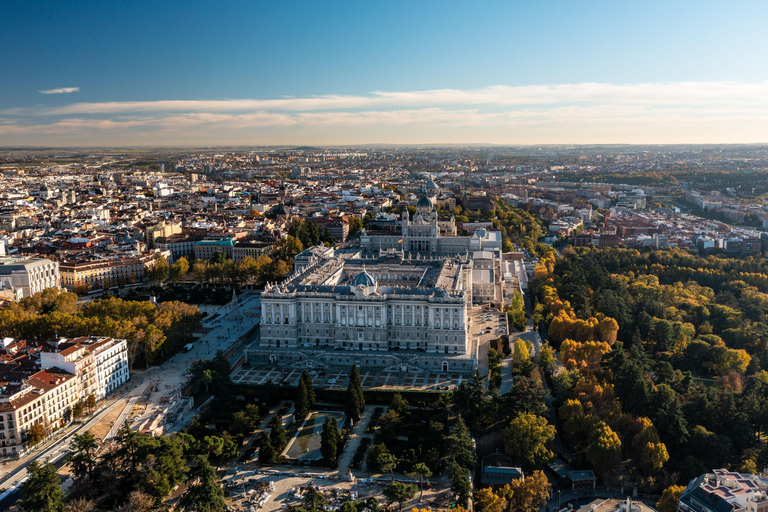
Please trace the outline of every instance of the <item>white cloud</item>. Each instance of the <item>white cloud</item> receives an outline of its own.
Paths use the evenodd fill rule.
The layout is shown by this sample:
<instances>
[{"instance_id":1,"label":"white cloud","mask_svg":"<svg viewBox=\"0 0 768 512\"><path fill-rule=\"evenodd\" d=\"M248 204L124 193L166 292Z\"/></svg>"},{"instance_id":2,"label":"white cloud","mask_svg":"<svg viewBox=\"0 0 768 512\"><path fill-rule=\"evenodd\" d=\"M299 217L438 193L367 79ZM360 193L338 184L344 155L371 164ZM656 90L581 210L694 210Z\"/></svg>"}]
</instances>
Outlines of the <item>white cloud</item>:
<instances>
[{"instance_id":1,"label":"white cloud","mask_svg":"<svg viewBox=\"0 0 768 512\"><path fill-rule=\"evenodd\" d=\"M79 92L79 87L67 87L63 88L58 88L47 90L43 90L37 92L48 95L51 94L66 94L70 93Z\"/></svg>"},{"instance_id":2,"label":"white cloud","mask_svg":"<svg viewBox=\"0 0 768 512\"><path fill-rule=\"evenodd\" d=\"M364 95L332 95L295 98L75 103L58 107L41 106L1 111L0 132L8 143L73 144L108 145L118 143L141 144L345 144L378 142L387 143L488 143L513 144L558 143L671 143L768 142L768 83L710 82L679 82L635 84L594 83L518 86L501 85L469 90L445 89L397 92L374 92Z\"/></svg>"},{"instance_id":3,"label":"white cloud","mask_svg":"<svg viewBox=\"0 0 768 512\"><path fill-rule=\"evenodd\" d=\"M471 90L442 89L410 92L373 92L368 95L332 95L297 98L268 99L186 100L174 100L78 103L55 108L17 109L12 113L45 115L108 114L135 112L203 112L290 111L448 106L472 106L520 107L530 105L547 105L585 103L620 105L700 105L704 104L757 105L768 107L768 82L754 83L722 82L677 82L671 83L621 84L601 83L519 86L500 85Z\"/></svg>"}]
</instances>

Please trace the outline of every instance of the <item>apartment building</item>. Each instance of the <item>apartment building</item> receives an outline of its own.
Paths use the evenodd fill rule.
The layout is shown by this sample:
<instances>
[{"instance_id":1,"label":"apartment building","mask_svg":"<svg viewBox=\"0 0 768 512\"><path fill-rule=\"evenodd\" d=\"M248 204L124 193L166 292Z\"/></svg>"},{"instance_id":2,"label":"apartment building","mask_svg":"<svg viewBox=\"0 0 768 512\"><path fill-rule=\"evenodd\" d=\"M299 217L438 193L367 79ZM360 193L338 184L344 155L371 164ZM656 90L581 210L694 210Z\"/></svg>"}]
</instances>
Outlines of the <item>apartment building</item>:
<instances>
[{"instance_id":1,"label":"apartment building","mask_svg":"<svg viewBox=\"0 0 768 512\"><path fill-rule=\"evenodd\" d=\"M51 348L40 352L40 364L43 369L59 368L77 376L78 396L85 398L92 394L98 399L103 399L129 379L127 345L126 340L100 337L83 337L73 339L64 338L55 343Z\"/></svg>"},{"instance_id":2,"label":"apartment building","mask_svg":"<svg viewBox=\"0 0 768 512\"><path fill-rule=\"evenodd\" d=\"M5 456L19 456L28 448L27 433L32 426L39 423L48 434L55 428L62 426L70 421L74 404L80 400L77 390L77 376L56 368L46 370L42 370L32 375L21 384L7 384L0 386L0 455Z\"/></svg>"},{"instance_id":3,"label":"apartment building","mask_svg":"<svg viewBox=\"0 0 768 512\"><path fill-rule=\"evenodd\" d=\"M137 256L128 257L78 259L63 260L59 264L62 287L70 291L75 291L78 286L83 286L87 289L100 289L140 282L144 280L144 267L151 267L155 263L157 256L165 256L167 260L171 256L169 251L154 250Z\"/></svg>"},{"instance_id":4,"label":"apartment building","mask_svg":"<svg viewBox=\"0 0 768 512\"><path fill-rule=\"evenodd\" d=\"M145 240L148 248L151 249L155 247L155 239L162 237L170 237L174 235L181 234L182 228L180 224L162 222L158 224L147 228L145 234Z\"/></svg>"}]
</instances>

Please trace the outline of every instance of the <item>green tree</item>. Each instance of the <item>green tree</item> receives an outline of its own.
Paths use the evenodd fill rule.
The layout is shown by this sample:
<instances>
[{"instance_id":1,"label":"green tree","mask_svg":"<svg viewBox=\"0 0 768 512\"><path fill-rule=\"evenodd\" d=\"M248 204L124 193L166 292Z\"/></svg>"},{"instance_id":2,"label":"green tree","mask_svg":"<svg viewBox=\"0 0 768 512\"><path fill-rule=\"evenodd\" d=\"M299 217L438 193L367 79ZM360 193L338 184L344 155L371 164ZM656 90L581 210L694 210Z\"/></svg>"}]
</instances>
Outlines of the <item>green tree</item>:
<instances>
[{"instance_id":1,"label":"green tree","mask_svg":"<svg viewBox=\"0 0 768 512\"><path fill-rule=\"evenodd\" d=\"M316 512L325 510L327 502L326 498L312 485L310 485L307 490L304 497L304 507L307 511L312 512Z\"/></svg>"},{"instance_id":2,"label":"green tree","mask_svg":"<svg viewBox=\"0 0 768 512\"><path fill-rule=\"evenodd\" d=\"M259 450L259 464L270 465L274 463L276 459L276 454L269 435L266 432L262 432L259 436L258 440Z\"/></svg>"},{"instance_id":3,"label":"green tree","mask_svg":"<svg viewBox=\"0 0 768 512\"><path fill-rule=\"evenodd\" d=\"M316 394L314 388L312 378L306 370L302 372L301 378L304 382L307 390L307 404L308 410L312 410L315 404L316 400Z\"/></svg>"},{"instance_id":4,"label":"green tree","mask_svg":"<svg viewBox=\"0 0 768 512\"><path fill-rule=\"evenodd\" d=\"M379 454L376 461L378 468L382 471L389 471L391 475L391 479L394 480L394 470L397 465L397 457L389 452L384 451Z\"/></svg>"},{"instance_id":5,"label":"green tree","mask_svg":"<svg viewBox=\"0 0 768 512\"><path fill-rule=\"evenodd\" d=\"M353 365L350 375L346 398L345 408L347 416L355 422L359 421L361 416L365 401L363 393L361 377L357 365Z\"/></svg>"},{"instance_id":6,"label":"green tree","mask_svg":"<svg viewBox=\"0 0 768 512\"><path fill-rule=\"evenodd\" d=\"M453 459L463 468L470 469L474 467L476 463L476 459L474 451L473 441L469 430L463 420L459 418L449 439Z\"/></svg>"},{"instance_id":7,"label":"green tree","mask_svg":"<svg viewBox=\"0 0 768 512\"><path fill-rule=\"evenodd\" d=\"M411 473L408 475L419 479L420 497L420 502L423 495L424 480L432 476L432 472L426 464L422 462L417 462L413 467Z\"/></svg>"},{"instance_id":8,"label":"green tree","mask_svg":"<svg viewBox=\"0 0 768 512\"><path fill-rule=\"evenodd\" d=\"M510 323L518 330L523 332L526 328L527 322L525 310L525 305L523 295L519 290L515 290L512 297L510 305L508 308L508 316Z\"/></svg>"},{"instance_id":9,"label":"green tree","mask_svg":"<svg viewBox=\"0 0 768 512\"><path fill-rule=\"evenodd\" d=\"M451 489L457 503L459 503L462 507L466 505L468 500L471 496L472 490L472 486L470 478L470 470L461 466L457 463L451 462L448 467L449 477L451 481Z\"/></svg>"},{"instance_id":10,"label":"green tree","mask_svg":"<svg viewBox=\"0 0 768 512\"><path fill-rule=\"evenodd\" d=\"M357 217L351 217L349 220L349 235L352 236L358 233L362 230L363 226L363 220Z\"/></svg>"},{"instance_id":11,"label":"green tree","mask_svg":"<svg viewBox=\"0 0 768 512\"><path fill-rule=\"evenodd\" d=\"M190 270L190 266L187 257L181 256L170 268L169 276L172 281L177 282L184 278Z\"/></svg>"},{"instance_id":12,"label":"green tree","mask_svg":"<svg viewBox=\"0 0 768 512\"><path fill-rule=\"evenodd\" d=\"M547 343L540 347L536 359L538 365L544 373L551 376L555 368L556 364L555 353L551 346Z\"/></svg>"},{"instance_id":13,"label":"green tree","mask_svg":"<svg viewBox=\"0 0 768 512\"><path fill-rule=\"evenodd\" d=\"M527 413L523 413L513 419L509 426L504 432L504 439L514 460L518 461L530 467L535 467L552 459L554 455L550 448L551 443L555 436L555 427L549 424L547 418Z\"/></svg>"},{"instance_id":14,"label":"green tree","mask_svg":"<svg viewBox=\"0 0 768 512\"><path fill-rule=\"evenodd\" d=\"M55 467L49 463L41 464L34 459L27 467L28 479L22 484L21 489L22 493L21 508L26 512L63 512L65 507L64 494L60 486L59 479Z\"/></svg>"},{"instance_id":15,"label":"green tree","mask_svg":"<svg viewBox=\"0 0 768 512\"><path fill-rule=\"evenodd\" d=\"M400 512L401 510L404 503L410 500L416 495L417 488L414 484L406 484L399 482L393 482L385 488L384 488L382 492L386 498L388 503L398 503Z\"/></svg>"},{"instance_id":16,"label":"green tree","mask_svg":"<svg viewBox=\"0 0 768 512\"><path fill-rule=\"evenodd\" d=\"M213 255L212 262L214 264L221 264L219 265L226 263L228 260L227 254L221 251L215 251Z\"/></svg>"},{"instance_id":17,"label":"green tree","mask_svg":"<svg viewBox=\"0 0 768 512\"><path fill-rule=\"evenodd\" d=\"M513 370L516 374L523 375L528 375L533 368L530 354L530 350L526 341L518 338L515 342L513 352Z\"/></svg>"},{"instance_id":18,"label":"green tree","mask_svg":"<svg viewBox=\"0 0 768 512\"><path fill-rule=\"evenodd\" d=\"M679 508L679 498L685 490L685 486L678 486L674 485L664 490L659 501L657 502L656 506L657 512L677 512Z\"/></svg>"},{"instance_id":19,"label":"green tree","mask_svg":"<svg viewBox=\"0 0 768 512\"><path fill-rule=\"evenodd\" d=\"M587 449L587 457L592 467L602 475L613 469L618 465L621 460L622 454L621 441L619 437L609 426L601 422L591 432L589 438L589 446Z\"/></svg>"},{"instance_id":20,"label":"green tree","mask_svg":"<svg viewBox=\"0 0 768 512\"><path fill-rule=\"evenodd\" d=\"M83 479L87 477L91 482L95 482L95 468L97 467L98 461L96 454L99 446L96 437L89 431L82 434L74 434L72 445L72 455L70 462L73 474L76 479Z\"/></svg>"},{"instance_id":21,"label":"green tree","mask_svg":"<svg viewBox=\"0 0 768 512\"><path fill-rule=\"evenodd\" d=\"M282 419L276 414L270 422L271 429L270 432L270 439L276 453L281 453L287 444L286 437L286 431L282 423Z\"/></svg>"},{"instance_id":22,"label":"green tree","mask_svg":"<svg viewBox=\"0 0 768 512\"><path fill-rule=\"evenodd\" d=\"M250 434L255 431L258 425L249 418L245 411L238 411L233 414L233 418L229 428L231 432L235 435L241 434L246 435Z\"/></svg>"},{"instance_id":23,"label":"green tree","mask_svg":"<svg viewBox=\"0 0 768 512\"><path fill-rule=\"evenodd\" d=\"M310 409L309 392L305 381L302 377L299 381L294 403L295 411L294 413L296 421L299 423L303 422L306 418Z\"/></svg>"},{"instance_id":24,"label":"green tree","mask_svg":"<svg viewBox=\"0 0 768 512\"><path fill-rule=\"evenodd\" d=\"M199 481L188 490L187 497L188 503L192 506L193 510L201 512L222 512L226 510L226 505L224 499L224 493L218 481L215 469L206 460L202 460L199 469L200 474Z\"/></svg>"},{"instance_id":25,"label":"green tree","mask_svg":"<svg viewBox=\"0 0 768 512\"><path fill-rule=\"evenodd\" d=\"M335 467L341 446L341 437L336 419L330 416L327 416L323 425L323 429L321 433L321 453L326 464L331 467Z\"/></svg>"},{"instance_id":26,"label":"green tree","mask_svg":"<svg viewBox=\"0 0 768 512\"><path fill-rule=\"evenodd\" d=\"M151 265L147 265L145 268L145 275L150 281L161 282L168 278L170 268L167 259L162 255L158 255L154 260Z\"/></svg>"}]
</instances>

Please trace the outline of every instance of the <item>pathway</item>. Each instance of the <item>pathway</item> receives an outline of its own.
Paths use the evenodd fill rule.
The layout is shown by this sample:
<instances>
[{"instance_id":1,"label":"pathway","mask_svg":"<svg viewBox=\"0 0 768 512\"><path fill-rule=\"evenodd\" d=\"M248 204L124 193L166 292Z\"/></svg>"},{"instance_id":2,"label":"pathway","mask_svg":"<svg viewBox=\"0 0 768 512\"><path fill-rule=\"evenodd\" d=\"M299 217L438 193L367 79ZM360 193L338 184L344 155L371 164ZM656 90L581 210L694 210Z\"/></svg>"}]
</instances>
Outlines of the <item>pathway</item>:
<instances>
[{"instance_id":1,"label":"pathway","mask_svg":"<svg viewBox=\"0 0 768 512\"><path fill-rule=\"evenodd\" d=\"M361 442L373 414L375 407L369 404L365 409L359 422L354 426L342 455L339 459L337 469L337 475L343 479L346 475L348 470L354 456ZM386 409L382 414L386 413Z\"/></svg>"}]
</instances>

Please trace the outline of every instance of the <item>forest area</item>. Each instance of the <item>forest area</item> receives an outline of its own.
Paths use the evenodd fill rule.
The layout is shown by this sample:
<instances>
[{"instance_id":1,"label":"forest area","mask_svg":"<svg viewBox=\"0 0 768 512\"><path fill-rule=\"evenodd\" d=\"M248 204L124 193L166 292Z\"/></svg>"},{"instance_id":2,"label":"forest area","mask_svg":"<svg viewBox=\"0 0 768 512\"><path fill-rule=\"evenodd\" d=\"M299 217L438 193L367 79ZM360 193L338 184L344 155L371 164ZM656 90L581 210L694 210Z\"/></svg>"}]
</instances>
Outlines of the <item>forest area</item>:
<instances>
[{"instance_id":1,"label":"forest area","mask_svg":"<svg viewBox=\"0 0 768 512\"><path fill-rule=\"evenodd\" d=\"M738 259L696 256L682 250L648 251L617 249L568 249L557 260L551 255L541 259L531 285L535 321L548 335L552 348L559 350L562 367L550 365L544 369L554 387L560 434L574 457L573 464L589 464L608 486L637 483L643 491L657 494L673 484L685 485L692 478L714 468L724 467L751 473L768 465L768 447L764 439L768 422L768 260L757 258Z\"/></svg>"}]
</instances>

